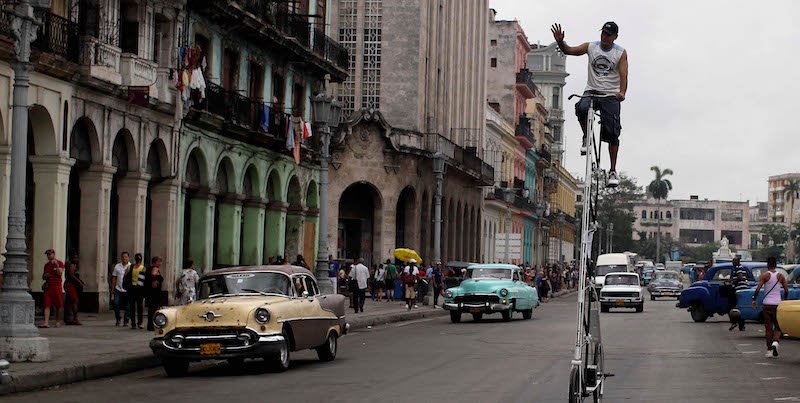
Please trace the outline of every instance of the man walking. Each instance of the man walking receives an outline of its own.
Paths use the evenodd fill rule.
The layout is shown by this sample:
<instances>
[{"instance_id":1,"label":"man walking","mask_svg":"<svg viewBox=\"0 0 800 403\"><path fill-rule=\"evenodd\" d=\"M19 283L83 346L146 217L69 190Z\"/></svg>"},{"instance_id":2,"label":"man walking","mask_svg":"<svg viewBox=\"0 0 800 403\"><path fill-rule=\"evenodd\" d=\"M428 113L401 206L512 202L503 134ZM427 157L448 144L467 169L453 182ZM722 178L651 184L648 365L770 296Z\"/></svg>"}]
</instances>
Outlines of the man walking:
<instances>
[{"instance_id":1,"label":"man walking","mask_svg":"<svg viewBox=\"0 0 800 403\"><path fill-rule=\"evenodd\" d=\"M581 56L587 53L589 57L587 86L583 95L609 95L614 97L604 97L596 98L594 104L601 114L601 140L608 143L611 165L608 176L607 187L616 187L619 183L616 167L621 128L620 119L620 102L625 99L627 88L628 63L626 50L620 46L613 43L618 37L618 25L614 22L606 22L601 29L600 42L587 42L574 47L567 45L564 40L565 34L562 30L560 24L554 24L551 29L558 46L565 55ZM587 115L591 104L592 98L582 98L576 105L576 113L584 134L584 140L581 149L582 156L586 153Z\"/></svg>"},{"instance_id":2,"label":"man walking","mask_svg":"<svg viewBox=\"0 0 800 403\"><path fill-rule=\"evenodd\" d=\"M443 291L444 283L444 275L442 271L442 264L440 261L436 261L436 266L432 273L434 294L433 296L434 302L434 308L438 308L438 299L440 295Z\"/></svg>"},{"instance_id":3,"label":"man walking","mask_svg":"<svg viewBox=\"0 0 800 403\"><path fill-rule=\"evenodd\" d=\"M394 302L395 288L395 280L397 277L397 269L395 265L391 263L390 259L387 259L385 268L386 272L385 277L385 286L387 301L390 302Z\"/></svg>"},{"instance_id":4,"label":"man walking","mask_svg":"<svg viewBox=\"0 0 800 403\"><path fill-rule=\"evenodd\" d=\"M781 301L781 290L778 284L782 285L786 296L789 292L787 283L783 275L776 272L776 257L769 257L767 261L768 271L759 277L759 283L755 290L751 307L756 308L756 299L762 286L766 290L763 302L763 315L765 330L765 334L767 349L766 357L778 357L779 340L781 335L780 329L777 323L776 316L777 307Z\"/></svg>"},{"instance_id":5,"label":"man walking","mask_svg":"<svg viewBox=\"0 0 800 403\"><path fill-rule=\"evenodd\" d=\"M352 269L350 273L350 278L356 282L356 288L354 291L354 302L353 306L356 314L360 311L364 312L365 297L367 286L368 286L369 270L364 264L364 258L359 258L356 265Z\"/></svg>"},{"instance_id":6,"label":"man walking","mask_svg":"<svg viewBox=\"0 0 800 403\"><path fill-rule=\"evenodd\" d=\"M729 303L729 312L739 311L735 309L737 300L736 292L740 290L745 290L749 288L749 284L747 278L747 271L741 266L739 257L735 257L732 262L733 267L730 286L732 290L731 294L728 299ZM731 317L731 325L728 331L731 331L738 326L740 331L745 331L745 322L740 313L740 311L738 317L729 313L729 317ZM734 316L738 319L733 320Z\"/></svg>"},{"instance_id":7,"label":"man walking","mask_svg":"<svg viewBox=\"0 0 800 403\"><path fill-rule=\"evenodd\" d=\"M49 315L51 306L55 309L55 328L60 327L61 309L63 306L63 297L62 278L65 266L63 262L55 258L55 251L49 248L45 253L49 262L45 264L42 278L45 282L43 286L44 312L44 322L37 327L44 328L49 328Z\"/></svg>"},{"instance_id":8,"label":"man walking","mask_svg":"<svg viewBox=\"0 0 800 403\"><path fill-rule=\"evenodd\" d=\"M338 294L337 284L337 280L339 269L339 262L333 260L332 254L329 254L328 261L328 269L329 267L328 274L329 280L331 283L333 290L333 294Z\"/></svg>"},{"instance_id":9,"label":"man walking","mask_svg":"<svg viewBox=\"0 0 800 403\"><path fill-rule=\"evenodd\" d=\"M127 293L123 286L123 279L126 272L130 265L129 253L125 251L121 253L121 262L116 264L112 272L112 279L111 290L116 322L115 326L119 326L121 317L120 312L121 308L124 312L124 321L123 325L127 326L129 319L129 311L128 306Z\"/></svg>"}]
</instances>

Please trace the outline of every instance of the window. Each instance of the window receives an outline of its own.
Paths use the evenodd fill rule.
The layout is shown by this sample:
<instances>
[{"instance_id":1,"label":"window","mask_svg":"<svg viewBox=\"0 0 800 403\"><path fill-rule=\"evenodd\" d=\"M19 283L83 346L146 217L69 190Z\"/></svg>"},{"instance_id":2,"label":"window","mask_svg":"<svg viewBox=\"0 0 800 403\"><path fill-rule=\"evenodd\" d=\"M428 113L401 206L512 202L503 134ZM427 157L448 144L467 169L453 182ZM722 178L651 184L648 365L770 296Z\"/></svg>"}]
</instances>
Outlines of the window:
<instances>
[{"instance_id":1,"label":"window","mask_svg":"<svg viewBox=\"0 0 800 403\"><path fill-rule=\"evenodd\" d=\"M284 92L284 87L285 85L283 75L277 72L273 74L272 80L273 98L274 107L279 110L283 110Z\"/></svg>"},{"instance_id":2,"label":"window","mask_svg":"<svg viewBox=\"0 0 800 403\"><path fill-rule=\"evenodd\" d=\"M670 232L666 232L665 235L667 240L671 239L671 234Z\"/></svg>"},{"instance_id":3,"label":"window","mask_svg":"<svg viewBox=\"0 0 800 403\"><path fill-rule=\"evenodd\" d=\"M721 233L721 237L727 237L730 243L730 244L740 246L742 245L743 237L742 231L723 230Z\"/></svg>"},{"instance_id":4,"label":"window","mask_svg":"<svg viewBox=\"0 0 800 403\"><path fill-rule=\"evenodd\" d=\"M497 67L497 58L491 58L491 67Z\"/></svg>"},{"instance_id":5,"label":"window","mask_svg":"<svg viewBox=\"0 0 800 403\"><path fill-rule=\"evenodd\" d=\"M255 100L263 99L263 94L264 72L263 67L254 61L250 61L249 66L249 80L248 97Z\"/></svg>"},{"instance_id":6,"label":"window","mask_svg":"<svg viewBox=\"0 0 800 403\"><path fill-rule=\"evenodd\" d=\"M316 283L312 277L307 275L303 275L304 289L308 292L309 296L314 296L319 294L319 291Z\"/></svg>"},{"instance_id":7,"label":"window","mask_svg":"<svg viewBox=\"0 0 800 403\"><path fill-rule=\"evenodd\" d=\"M707 230L685 229L680 229L679 235L681 242L692 243L710 243L715 241L714 230Z\"/></svg>"},{"instance_id":8,"label":"window","mask_svg":"<svg viewBox=\"0 0 800 403\"><path fill-rule=\"evenodd\" d=\"M493 46L497 46L497 40L493 39L490 41L490 45Z\"/></svg>"},{"instance_id":9,"label":"window","mask_svg":"<svg viewBox=\"0 0 800 403\"><path fill-rule=\"evenodd\" d=\"M340 0L339 4L340 18L339 43L348 50L350 57L348 76L339 88L339 98L342 103L343 109L342 113L345 117L351 114L355 108L355 81L357 33L358 0Z\"/></svg>"},{"instance_id":10,"label":"window","mask_svg":"<svg viewBox=\"0 0 800 403\"><path fill-rule=\"evenodd\" d=\"M648 218L647 217L647 212L646 210L642 210L641 214L641 218L644 219Z\"/></svg>"},{"instance_id":11,"label":"window","mask_svg":"<svg viewBox=\"0 0 800 403\"><path fill-rule=\"evenodd\" d=\"M721 221L728 221L743 222L743 210L735 209L721 209Z\"/></svg>"},{"instance_id":12,"label":"window","mask_svg":"<svg viewBox=\"0 0 800 403\"><path fill-rule=\"evenodd\" d=\"M693 208L680 208L680 219L685 220L696 220L715 221L714 209Z\"/></svg>"},{"instance_id":13,"label":"window","mask_svg":"<svg viewBox=\"0 0 800 403\"><path fill-rule=\"evenodd\" d=\"M551 108L555 108L560 109L560 87L553 87L552 102Z\"/></svg>"},{"instance_id":14,"label":"window","mask_svg":"<svg viewBox=\"0 0 800 403\"><path fill-rule=\"evenodd\" d=\"M292 112L291 112L293 116L304 117L305 97L305 90L304 86L296 82L293 87L292 102Z\"/></svg>"},{"instance_id":15,"label":"window","mask_svg":"<svg viewBox=\"0 0 800 403\"><path fill-rule=\"evenodd\" d=\"M239 55L235 50L229 49L225 49L223 53L222 85L224 89L234 91L238 90Z\"/></svg>"},{"instance_id":16,"label":"window","mask_svg":"<svg viewBox=\"0 0 800 403\"><path fill-rule=\"evenodd\" d=\"M363 78L362 99L362 108L369 108L380 109L380 103L381 59L382 21L382 0L366 0L365 7L365 13L363 45L364 50L362 74Z\"/></svg>"},{"instance_id":17,"label":"window","mask_svg":"<svg viewBox=\"0 0 800 403\"><path fill-rule=\"evenodd\" d=\"M667 219L671 219L672 218L672 214L671 211L667 211L666 213L666 217Z\"/></svg>"}]
</instances>

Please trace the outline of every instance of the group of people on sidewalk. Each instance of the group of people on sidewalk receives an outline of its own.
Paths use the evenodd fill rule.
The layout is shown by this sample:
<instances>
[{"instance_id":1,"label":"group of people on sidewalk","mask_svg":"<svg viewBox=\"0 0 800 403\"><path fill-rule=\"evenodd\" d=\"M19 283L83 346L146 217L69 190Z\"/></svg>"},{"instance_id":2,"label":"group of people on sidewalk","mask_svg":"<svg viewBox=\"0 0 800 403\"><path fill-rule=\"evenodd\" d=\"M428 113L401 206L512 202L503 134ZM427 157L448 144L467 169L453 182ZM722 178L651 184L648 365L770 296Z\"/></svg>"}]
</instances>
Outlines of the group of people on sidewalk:
<instances>
[{"instance_id":1,"label":"group of people on sidewalk","mask_svg":"<svg viewBox=\"0 0 800 403\"><path fill-rule=\"evenodd\" d=\"M44 309L44 322L37 327L44 328L49 328L49 314L52 307L55 320L54 327L60 327L60 321L62 317L62 307L64 311L64 323L70 325L82 325L78 318L79 297L86 285L80 278L78 253L73 253L69 260L65 263L55 258L55 252L52 248L44 252L48 260L44 267L42 278L44 282L42 286Z\"/></svg>"}]
</instances>

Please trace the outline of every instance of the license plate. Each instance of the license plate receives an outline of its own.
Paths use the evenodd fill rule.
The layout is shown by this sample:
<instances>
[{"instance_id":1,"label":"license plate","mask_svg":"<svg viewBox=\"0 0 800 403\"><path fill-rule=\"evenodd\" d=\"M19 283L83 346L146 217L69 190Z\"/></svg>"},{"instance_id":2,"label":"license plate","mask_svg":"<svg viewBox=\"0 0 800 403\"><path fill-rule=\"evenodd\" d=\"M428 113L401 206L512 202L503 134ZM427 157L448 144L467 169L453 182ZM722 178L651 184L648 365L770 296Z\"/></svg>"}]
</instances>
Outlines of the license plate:
<instances>
[{"instance_id":1,"label":"license plate","mask_svg":"<svg viewBox=\"0 0 800 403\"><path fill-rule=\"evenodd\" d=\"M616 303L616 305L624 305L625 302L621 300L617 300Z\"/></svg>"},{"instance_id":2,"label":"license plate","mask_svg":"<svg viewBox=\"0 0 800 403\"><path fill-rule=\"evenodd\" d=\"M473 308L469 309L469 312L472 313L480 313L481 311L481 309L477 308Z\"/></svg>"},{"instance_id":3,"label":"license plate","mask_svg":"<svg viewBox=\"0 0 800 403\"><path fill-rule=\"evenodd\" d=\"M201 355L205 355L220 354L221 352L221 348L219 343L209 343L207 344L202 344L198 347L200 347L200 353Z\"/></svg>"},{"instance_id":4,"label":"license plate","mask_svg":"<svg viewBox=\"0 0 800 403\"><path fill-rule=\"evenodd\" d=\"M664 292L664 295L671 295L671 292Z\"/></svg>"}]
</instances>

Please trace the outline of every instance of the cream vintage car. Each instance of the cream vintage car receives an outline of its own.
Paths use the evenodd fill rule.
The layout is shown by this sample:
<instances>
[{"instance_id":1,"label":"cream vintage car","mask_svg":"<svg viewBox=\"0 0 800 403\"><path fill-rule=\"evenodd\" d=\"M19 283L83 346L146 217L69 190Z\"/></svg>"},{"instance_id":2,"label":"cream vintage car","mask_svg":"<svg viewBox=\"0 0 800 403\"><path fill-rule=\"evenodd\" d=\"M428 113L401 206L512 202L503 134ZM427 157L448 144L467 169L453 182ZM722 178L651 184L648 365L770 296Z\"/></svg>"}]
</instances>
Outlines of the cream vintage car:
<instances>
[{"instance_id":1,"label":"cream vintage car","mask_svg":"<svg viewBox=\"0 0 800 403\"><path fill-rule=\"evenodd\" d=\"M224 268L209 272L201 277L197 300L191 304L160 309L154 317L155 334L150 343L151 350L161 359L168 376L180 376L185 374L191 361L226 359L233 365L241 364L245 358L264 358L280 372L289 368L290 352L314 348L322 361L332 360L336 357L338 338L347 332L349 326L345 322L344 295L321 295L314 277L310 271L302 267L283 265Z\"/></svg>"}]
</instances>

